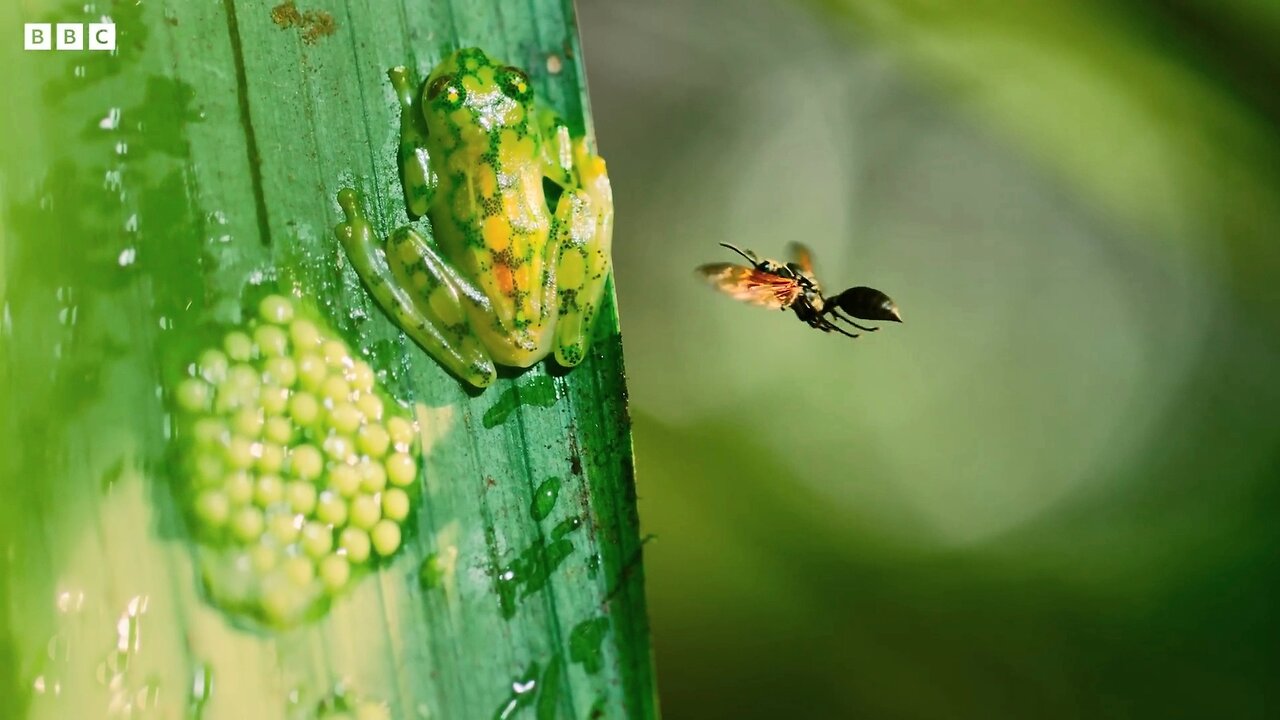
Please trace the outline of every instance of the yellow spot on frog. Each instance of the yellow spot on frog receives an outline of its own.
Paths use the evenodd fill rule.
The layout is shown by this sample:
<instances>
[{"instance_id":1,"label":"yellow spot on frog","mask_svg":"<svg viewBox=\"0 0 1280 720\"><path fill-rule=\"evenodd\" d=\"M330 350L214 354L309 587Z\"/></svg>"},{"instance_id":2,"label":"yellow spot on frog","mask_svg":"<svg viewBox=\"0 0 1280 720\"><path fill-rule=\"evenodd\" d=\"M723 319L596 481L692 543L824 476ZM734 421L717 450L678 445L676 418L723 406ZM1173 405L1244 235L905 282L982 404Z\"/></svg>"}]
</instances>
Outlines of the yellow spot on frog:
<instances>
[{"instance_id":1,"label":"yellow spot on frog","mask_svg":"<svg viewBox=\"0 0 1280 720\"><path fill-rule=\"evenodd\" d=\"M430 279L426 272L418 271L413 273L411 280L414 287L419 290L424 290L428 287Z\"/></svg>"},{"instance_id":2,"label":"yellow spot on frog","mask_svg":"<svg viewBox=\"0 0 1280 720\"><path fill-rule=\"evenodd\" d=\"M582 333L582 324L583 316L577 313L573 313L562 317L559 321L558 333L565 333L559 337L575 337Z\"/></svg>"},{"instance_id":3,"label":"yellow spot on frog","mask_svg":"<svg viewBox=\"0 0 1280 720\"><path fill-rule=\"evenodd\" d=\"M514 171L523 164L532 161L536 154L533 140L529 137L519 138L514 130L508 129L503 131L499 146L499 161L503 169L509 171Z\"/></svg>"},{"instance_id":4,"label":"yellow spot on frog","mask_svg":"<svg viewBox=\"0 0 1280 720\"><path fill-rule=\"evenodd\" d=\"M512 103L509 108L504 119L504 125L513 126L521 124L525 118L525 110L523 105L518 103Z\"/></svg>"},{"instance_id":5,"label":"yellow spot on frog","mask_svg":"<svg viewBox=\"0 0 1280 720\"><path fill-rule=\"evenodd\" d=\"M481 228L482 236L486 246L495 252L501 252L508 249L511 244L511 229L505 217L499 216L492 216L484 219Z\"/></svg>"},{"instance_id":6,"label":"yellow spot on frog","mask_svg":"<svg viewBox=\"0 0 1280 720\"><path fill-rule=\"evenodd\" d=\"M590 150L583 139L578 139L573 142L572 148L573 162L577 165L585 183L600 179L606 179L606 163L603 158L591 154Z\"/></svg>"},{"instance_id":7,"label":"yellow spot on frog","mask_svg":"<svg viewBox=\"0 0 1280 720\"><path fill-rule=\"evenodd\" d=\"M502 202L503 216L509 219L515 228L523 230L529 225L528 216L529 212L526 206L522 201L522 196L517 193L504 193L502 196Z\"/></svg>"},{"instance_id":8,"label":"yellow spot on frog","mask_svg":"<svg viewBox=\"0 0 1280 720\"><path fill-rule=\"evenodd\" d=\"M476 174L479 190L482 195L487 198L495 195L498 189L498 181L497 176L493 168L489 164L484 164L477 169Z\"/></svg>"},{"instance_id":9,"label":"yellow spot on frog","mask_svg":"<svg viewBox=\"0 0 1280 720\"><path fill-rule=\"evenodd\" d=\"M515 286L526 290L530 284L530 268L528 264L523 264L514 270L513 274Z\"/></svg>"},{"instance_id":10,"label":"yellow spot on frog","mask_svg":"<svg viewBox=\"0 0 1280 720\"><path fill-rule=\"evenodd\" d=\"M465 129L470 127L474 124L472 120L471 112L465 106L452 111L448 116L448 120L453 125ZM465 152L461 154L465 156Z\"/></svg>"},{"instance_id":11,"label":"yellow spot on frog","mask_svg":"<svg viewBox=\"0 0 1280 720\"><path fill-rule=\"evenodd\" d=\"M398 244L396 251L400 261L405 264L411 264L418 260L420 256L417 251L412 242L405 241Z\"/></svg>"},{"instance_id":12,"label":"yellow spot on frog","mask_svg":"<svg viewBox=\"0 0 1280 720\"><path fill-rule=\"evenodd\" d=\"M455 325L463 321L458 304L446 287L440 286L429 296L429 304L434 314L446 325Z\"/></svg>"},{"instance_id":13,"label":"yellow spot on frog","mask_svg":"<svg viewBox=\"0 0 1280 720\"><path fill-rule=\"evenodd\" d=\"M586 265L580 252L570 251L562 255L557 277L557 284L562 287L569 288L580 288L586 281Z\"/></svg>"}]
</instances>

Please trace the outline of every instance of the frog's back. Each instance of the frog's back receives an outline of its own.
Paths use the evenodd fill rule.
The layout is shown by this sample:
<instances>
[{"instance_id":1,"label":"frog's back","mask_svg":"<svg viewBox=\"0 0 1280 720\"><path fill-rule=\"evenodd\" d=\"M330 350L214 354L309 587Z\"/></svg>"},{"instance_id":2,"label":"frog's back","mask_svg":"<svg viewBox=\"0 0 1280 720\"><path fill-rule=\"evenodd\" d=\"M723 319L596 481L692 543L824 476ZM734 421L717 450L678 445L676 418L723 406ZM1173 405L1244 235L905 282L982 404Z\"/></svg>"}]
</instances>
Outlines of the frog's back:
<instances>
[{"instance_id":1,"label":"frog's back","mask_svg":"<svg viewBox=\"0 0 1280 720\"><path fill-rule=\"evenodd\" d=\"M455 52L437 66L426 83L423 101L430 153L440 180L429 214L440 250L492 301L500 327L493 328L496 342L503 336L514 336L519 355L542 353L554 316L544 309L543 284L547 278L546 253L550 229L550 215L542 189L541 142L531 91L524 73L501 64L476 48ZM504 364L523 364L517 356Z\"/></svg>"}]
</instances>

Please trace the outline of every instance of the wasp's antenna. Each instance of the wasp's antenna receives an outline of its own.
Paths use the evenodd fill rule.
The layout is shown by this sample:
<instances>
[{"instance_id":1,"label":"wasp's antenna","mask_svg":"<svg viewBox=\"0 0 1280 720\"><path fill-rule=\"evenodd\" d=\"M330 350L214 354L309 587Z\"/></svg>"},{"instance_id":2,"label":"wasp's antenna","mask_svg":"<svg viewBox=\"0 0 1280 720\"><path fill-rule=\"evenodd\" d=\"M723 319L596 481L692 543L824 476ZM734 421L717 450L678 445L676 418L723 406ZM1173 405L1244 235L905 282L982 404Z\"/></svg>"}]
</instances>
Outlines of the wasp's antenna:
<instances>
[{"instance_id":1,"label":"wasp's antenna","mask_svg":"<svg viewBox=\"0 0 1280 720\"><path fill-rule=\"evenodd\" d=\"M737 253L749 261L753 266L759 266L760 262L753 254L728 243L721 242L720 245Z\"/></svg>"}]
</instances>

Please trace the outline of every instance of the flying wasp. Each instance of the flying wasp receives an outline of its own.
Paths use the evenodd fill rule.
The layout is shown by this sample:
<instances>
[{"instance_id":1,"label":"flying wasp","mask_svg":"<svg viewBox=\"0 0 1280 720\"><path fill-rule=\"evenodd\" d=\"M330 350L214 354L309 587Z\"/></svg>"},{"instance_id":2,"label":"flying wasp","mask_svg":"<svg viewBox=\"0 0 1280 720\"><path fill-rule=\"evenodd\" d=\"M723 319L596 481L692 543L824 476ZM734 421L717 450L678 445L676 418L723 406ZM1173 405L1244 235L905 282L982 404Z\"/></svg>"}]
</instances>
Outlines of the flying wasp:
<instances>
[{"instance_id":1,"label":"flying wasp","mask_svg":"<svg viewBox=\"0 0 1280 720\"><path fill-rule=\"evenodd\" d=\"M754 252L741 249L727 243L719 244L737 253L751 263L750 267L731 263L706 264L697 268L697 273L719 290L739 300L770 308L794 311L797 317L810 326L826 332L837 332L849 337L859 337L833 322L839 319L860 330L871 332L879 329L858 324L854 319L902 322L902 317L895 303L881 291L861 286L850 288L830 297L824 296L813 269L812 253L805 245L794 242L788 245L792 262L783 263L758 257Z\"/></svg>"}]
</instances>

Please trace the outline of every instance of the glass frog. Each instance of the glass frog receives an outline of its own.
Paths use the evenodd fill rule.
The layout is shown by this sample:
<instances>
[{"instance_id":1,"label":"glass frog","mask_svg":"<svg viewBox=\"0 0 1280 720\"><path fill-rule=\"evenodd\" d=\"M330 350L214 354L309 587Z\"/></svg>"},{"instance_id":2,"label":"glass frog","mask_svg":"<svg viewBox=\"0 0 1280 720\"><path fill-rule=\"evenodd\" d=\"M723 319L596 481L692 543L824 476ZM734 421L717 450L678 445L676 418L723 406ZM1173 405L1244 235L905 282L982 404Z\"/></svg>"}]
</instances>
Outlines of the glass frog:
<instances>
[{"instance_id":1,"label":"glass frog","mask_svg":"<svg viewBox=\"0 0 1280 720\"><path fill-rule=\"evenodd\" d=\"M495 377L495 364L527 368L553 352L558 363L570 368L583 360L610 267L613 208L611 188L603 159L595 154L584 137L572 137L564 120L535 102L529 77L521 70L497 61L478 48L452 52L431 71L419 94L406 67L395 67L388 73L401 107L399 168L408 214L414 218L427 215L433 232L430 241L411 226L398 228L383 244L363 213L354 189L341 189L337 199L347 218L335 230L352 263L377 302L406 333L450 371L478 388L489 385ZM560 191L551 212L543 180Z\"/></svg>"}]
</instances>

